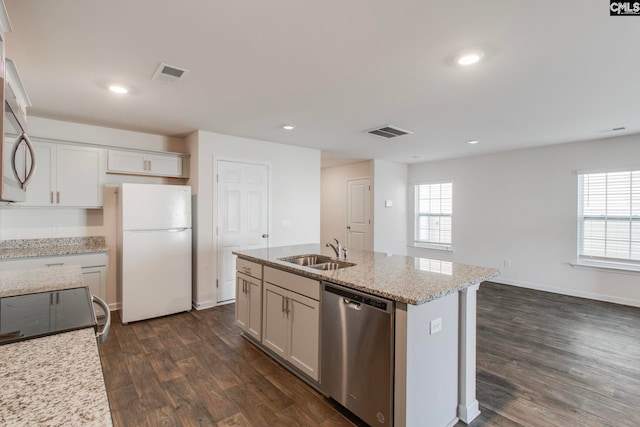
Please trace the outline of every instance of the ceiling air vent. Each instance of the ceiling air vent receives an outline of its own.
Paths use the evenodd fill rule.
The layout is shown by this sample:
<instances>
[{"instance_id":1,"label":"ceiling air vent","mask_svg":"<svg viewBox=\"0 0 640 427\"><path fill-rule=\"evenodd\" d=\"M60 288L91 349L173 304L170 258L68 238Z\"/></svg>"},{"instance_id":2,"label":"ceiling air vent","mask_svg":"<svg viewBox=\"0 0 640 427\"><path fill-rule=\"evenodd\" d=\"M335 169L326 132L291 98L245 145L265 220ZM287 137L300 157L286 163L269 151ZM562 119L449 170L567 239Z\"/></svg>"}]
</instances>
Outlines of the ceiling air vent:
<instances>
[{"instance_id":1,"label":"ceiling air vent","mask_svg":"<svg viewBox=\"0 0 640 427\"><path fill-rule=\"evenodd\" d=\"M161 63L153 76L152 80L156 80L166 84L173 84L185 74L188 70L173 66L163 63Z\"/></svg>"},{"instance_id":2,"label":"ceiling air vent","mask_svg":"<svg viewBox=\"0 0 640 427\"><path fill-rule=\"evenodd\" d=\"M387 138L393 138L409 134L413 134L413 132L407 131L391 125L386 125L386 126L366 131L368 133L382 137Z\"/></svg>"}]
</instances>

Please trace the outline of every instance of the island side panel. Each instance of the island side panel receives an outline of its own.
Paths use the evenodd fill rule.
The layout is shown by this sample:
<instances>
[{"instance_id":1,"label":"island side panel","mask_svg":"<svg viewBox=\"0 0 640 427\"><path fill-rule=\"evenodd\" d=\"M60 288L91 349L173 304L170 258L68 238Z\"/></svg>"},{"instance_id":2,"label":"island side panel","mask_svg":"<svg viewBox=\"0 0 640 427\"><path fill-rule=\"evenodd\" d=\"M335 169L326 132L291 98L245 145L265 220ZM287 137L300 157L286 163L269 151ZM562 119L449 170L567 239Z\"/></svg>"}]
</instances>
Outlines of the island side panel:
<instances>
[{"instance_id":1,"label":"island side panel","mask_svg":"<svg viewBox=\"0 0 640 427\"><path fill-rule=\"evenodd\" d=\"M419 305L396 304L396 380L394 416L396 426L440 427L454 425L457 421L458 390L459 308L459 300L456 293ZM442 330L431 334L430 328L431 322L441 320Z\"/></svg>"},{"instance_id":2,"label":"island side panel","mask_svg":"<svg viewBox=\"0 0 640 427\"><path fill-rule=\"evenodd\" d=\"M480 413L479 404L476 398L476 336L477 294L480 284L478 283L467 288L459 292L460 310L460 357L459 376L460 380L459 389L458 416L464 423L468 424L476 418Z\"/></svg>"}]
</instances>

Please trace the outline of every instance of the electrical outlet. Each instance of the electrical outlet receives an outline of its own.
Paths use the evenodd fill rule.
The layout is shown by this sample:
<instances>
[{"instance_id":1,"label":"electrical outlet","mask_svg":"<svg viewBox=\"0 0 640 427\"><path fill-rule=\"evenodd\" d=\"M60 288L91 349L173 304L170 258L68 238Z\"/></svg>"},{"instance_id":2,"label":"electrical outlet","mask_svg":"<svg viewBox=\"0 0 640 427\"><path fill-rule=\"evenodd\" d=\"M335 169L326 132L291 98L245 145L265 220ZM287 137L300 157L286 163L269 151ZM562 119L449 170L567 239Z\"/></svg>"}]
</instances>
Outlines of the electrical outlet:
<instances>
[{"instance_id":1,"label":"electrical outlet","mask_svg":"<svg viewBox=\"0 0 640 427\"><path fill-rule=\"evenodd\" d=\"M503 264L505 268L510 268L511 266L511 260L509 259L505 259Z\"/></svg>"},{"instance_id":2,"label":"electrical outlet","mask_svg":"<svg viewBox=\"0 0 640 427\"><path fill-rule=\"evenodd\" d=\"M52 226L52 230L54 233L58 233L60 232L60 228L61 228L59 224L55 224Z\"/></svg>"},{"instance_id":3,"label":"electrical outlet","mask_svg":"<svg viewBox=\"0 0 640 427\"><path fill-rule=\"evenodd\" d=\"M442 318L440 317L435 319L430 322L430 335L432 335L442 330Z\"/></svg>"}]
</instances>

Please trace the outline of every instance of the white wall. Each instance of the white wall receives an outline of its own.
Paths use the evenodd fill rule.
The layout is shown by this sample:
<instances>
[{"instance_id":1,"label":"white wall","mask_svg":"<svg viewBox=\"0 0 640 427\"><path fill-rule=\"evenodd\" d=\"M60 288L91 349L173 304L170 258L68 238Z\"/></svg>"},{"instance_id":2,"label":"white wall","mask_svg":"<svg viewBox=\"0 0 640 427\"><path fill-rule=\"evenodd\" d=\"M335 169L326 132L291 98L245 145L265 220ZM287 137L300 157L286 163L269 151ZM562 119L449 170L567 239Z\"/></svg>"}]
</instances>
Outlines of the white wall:
<instances>
[{"instance_id":1,"label":"white wall","mask_svg":"<svg viewBox=\"0 0 640 427\"><path fill-rule=\"evenodd\" d=\"M0 207L0 240L17 239L90 236L94 235L105 236L106 244L110 248L107 293L107 302L113 305L117 304L116 287L116 192L118 183L126 182L165 183L184 184L185 180L130 176L124 175L107 175L107 182L104 189L104 209L46 208L27 208L16 206L8 206ZM29 133L34 138L40 137L50 139L158 151L186 152L187 147L184 140L163 136L54 120L29 117L28 122Z\"/></svg>"},{"instance_id":2,"label":"white wall","mask_svg":"<svg viewBox=\"0 0 640 427\"><path fill-rule=\"evenodd\" d=\"M215 211L214 163L217 159L262 162L270 165L270 187L269 242L270 246L277 246L306 243L318 243L320 235L320 151L316 150L251 139L199 131L187 138L192 159L191 172L190 184L194 193L195 233L195 267L194 302L198 308L215 305L216 301L215 281L216 277L216 243L214 239ZM288 220L291 225L287 228L283 228L283 220Z\"/></svg>"},{"instance_id":3,"label":"white wall","mask_svg":"<svg viewBox=\"0 0 640 427\"><path fill-rule=\"evenodd\" d=\"M337 238L341 243L346 244L347 240L347 180L372 177L372 161L365 161L356 163L332 167L323 168L321 172L321 212L320 239L322 243L333 242L333 238ZM371 214L374 214L373 209Z\"/></svg>"},{"instance_id":4,"label":"white wall","mask_svg":"<svg viewBox=\"0 0 640 427\"><path fill-rule=\"evenodd\" d=\"M374 251L403 255L407 255L407 182L408 166L404 164L379 160L373 160L374 173L373 198L374 214ZM391 201L392 207L386 207L384 201Z\"/></svg>"},{"instance_id":5,"label":"white wall","mask_svg":"<svg viewBox=\"0 0 640 427\"><path fill-rule=\"evenodd\" d=\"M452 260L458 262L499 268L503 271L497 281L510 284L632 305L640 306L639 275L583 268L574 268L568 264L577 260L577 171L640 169L640 135L628 136L501 153L476 157L410 165L408 173L409 186L407 194L412 194L414 182L453 181L453 254L431 250L410 248L409 255ZM413 241L413 219L408 218L409 240ZM413 198L409 197L409 212L413 212ZM511 267L504 268L504 260L511 260Z\"/></svg>"}]
</instances>

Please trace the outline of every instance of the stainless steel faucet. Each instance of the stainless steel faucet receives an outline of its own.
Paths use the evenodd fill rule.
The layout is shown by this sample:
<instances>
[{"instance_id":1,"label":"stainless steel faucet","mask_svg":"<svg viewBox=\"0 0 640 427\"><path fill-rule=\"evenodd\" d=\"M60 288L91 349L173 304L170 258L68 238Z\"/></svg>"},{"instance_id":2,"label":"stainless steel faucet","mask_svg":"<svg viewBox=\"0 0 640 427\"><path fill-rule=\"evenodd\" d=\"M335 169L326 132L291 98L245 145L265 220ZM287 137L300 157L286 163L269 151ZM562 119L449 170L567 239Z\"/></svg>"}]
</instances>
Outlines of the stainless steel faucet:
<instances>
[{"instance_id":1,"label":"stainless steel faucet","mask_svg":"<svg viewBox=\"0 0 640 427\"><path fill-rule=\"evenodd\" d=\"M336 254L336 258L340 258L341 252L341 245L339 241L335 238L334 239L334 240L336 243L335 247L334 245L330 243L326 243L326 247L331 247L334 251Z\"/></svg>"}]
</instances>

